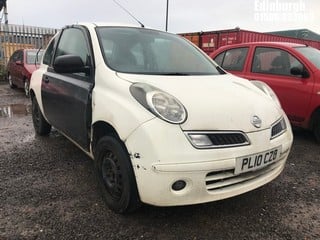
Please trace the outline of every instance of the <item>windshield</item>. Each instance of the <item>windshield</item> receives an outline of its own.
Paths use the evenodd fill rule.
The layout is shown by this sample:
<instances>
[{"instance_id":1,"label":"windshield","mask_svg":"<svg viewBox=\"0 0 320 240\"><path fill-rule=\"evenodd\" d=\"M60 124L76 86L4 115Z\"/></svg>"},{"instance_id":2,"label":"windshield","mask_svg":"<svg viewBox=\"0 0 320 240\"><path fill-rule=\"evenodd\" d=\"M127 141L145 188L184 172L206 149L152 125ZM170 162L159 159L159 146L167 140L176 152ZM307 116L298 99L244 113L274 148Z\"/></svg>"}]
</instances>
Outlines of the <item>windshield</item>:
<instances>
[{"instance_id":1,"label":"windshield","mask_svg":"<svg viewBox=\"0 0 320 240\"><path fill-rule=\"evenodd\" d=\"M310 47L296 47L295 49L299 52L311 62L319 69L320 69L320 51L317 49Z\"/></svg>"},{"instance_id":2,"label":"windshield","mask_svg":"<svg viewBox=\"0 0 320 240\"><path fill-rule=\"evenodd\" d=\"M99 27L97 30L101 48L106 64L115 71L128 73L143 74L168 75L206 75L219 74L215 65L201 52L186 40L176 35L158 31L146 29L119 27Z\"/></svg>"},{"instance_id":3,"label":"windshield","mask_svg":"<svg viewBox=\"0 0 320 240\"><path fill-rule=\"evenodd\" d=\"M38 51L39 50L27 50L26 59L26 63L29 64L40 64L43 54L44 51L42 50L39 51L39 54ZM37 52L38 54L38 57L37 56Z\"/></svg>"}]
</instances>

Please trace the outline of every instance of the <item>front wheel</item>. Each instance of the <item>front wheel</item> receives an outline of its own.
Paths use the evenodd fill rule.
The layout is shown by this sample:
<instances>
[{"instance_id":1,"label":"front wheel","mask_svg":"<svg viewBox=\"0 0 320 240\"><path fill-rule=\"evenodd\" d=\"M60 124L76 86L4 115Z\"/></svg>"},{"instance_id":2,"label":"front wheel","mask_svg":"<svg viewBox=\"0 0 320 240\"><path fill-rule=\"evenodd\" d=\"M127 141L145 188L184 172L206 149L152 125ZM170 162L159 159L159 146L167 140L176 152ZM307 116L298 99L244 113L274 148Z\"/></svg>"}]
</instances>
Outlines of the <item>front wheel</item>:
<instances>
[{"instance_id":1,"label":"front wheel","mask_svg":"<svg viewBox=\"0 0 320 240\"><path fill-rule=\"evenodd\" d=\"M95 172L97 176L99 185L101 189L104 200L110 209L117 213L121 213L130 212L136 209L140 206L140 202L136 185L136 183L129 155L121 140L113 136L105 136L99 140L95 149Z\"/></svg>"},{"instance_id":2,"label":"front wheel","mask_svg":"<svg viewBox=\"0 0 320 240\"><path fill-rule=\"evenodd\" d=\"M41 111L36 99L36 97L33 97L32 100L32 115L33 123L36 134L37 134L41 136L47 135L49 134L51 130L51 126L44 118Z\"/></svg>"},{"instance_id":3,"label":"front wheel","mask_svg":"<svg viewBox=\"0 0 320 240\"><path fill-rule=\"evenodd\" d=\"M318 143L320 143L320 118L317 118L317 122L316 122L314 127L313 130L314 135Z\"/></svg>"},{"instance_id":4,"label":"front wheel","mask_svg":"<svg viewBox=\"0 0 320 240\"><path fill-rule=\"evenodd\" d=\"M28 97L29 97L29 88L30 82L26 79L24 82L24 86L25 96Z\"/></svg>"},{"instance_id":5,"label":"front wheel","mask_svg":"<svg viewBox=\"0 0 320 240\"><path fill-rule=\"evenodd\" d=\"M13 83L11 74L8 73L8 77L7 75L9 85L11 88L15 88L16 87Z\"/></svg>"}]
</instances>

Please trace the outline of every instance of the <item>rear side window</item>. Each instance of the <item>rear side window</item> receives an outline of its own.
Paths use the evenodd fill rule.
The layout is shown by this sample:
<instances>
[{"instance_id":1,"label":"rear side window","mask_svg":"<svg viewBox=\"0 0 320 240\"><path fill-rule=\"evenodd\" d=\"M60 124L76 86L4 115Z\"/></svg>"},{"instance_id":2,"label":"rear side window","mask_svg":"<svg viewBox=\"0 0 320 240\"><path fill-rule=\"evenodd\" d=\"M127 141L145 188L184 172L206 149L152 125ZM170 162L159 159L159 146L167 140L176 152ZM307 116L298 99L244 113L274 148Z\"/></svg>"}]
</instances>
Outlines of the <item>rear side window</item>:
<instances>
[{"instance_id":1,"label":"rear side window","mask_svg":"<svg viewBox=\"0 0 320 240\"><path fill-rule=\"evenodd\" d=\"M14 52L10 59L10 61L14 62L19 61L23 62L23 50L19 50L15 52Z\"/></svg>"},{"instance_id":2,"label":"rear side window","mask_svg":"<svg viewBox=\"0 0 320 240\"><path fill-rule=\"evenodd\" d=\"M13 62L18 61L18 58L20 50L16 51L15 51L10 58L10 62Z\"/></svg>"},{"instance_id":3,"label":"rear side window","mask_svg":"<svg viewBox=\"0 0 320 240\"><path fill-rule=\"evenodd\" d=\"M292 76L291 71L292 67L297 67L303 69L303 66L299 60L298 60L288 52L281 49L265 47L257 47L255 51L253 60L252 65L252 72L257 73L271 74L282 75Z\"/></svg>"},{"instance_id":4,"label":"rear side window","mask_svg":"<svg viewBox=\"0 0 320 240\"><path fill-rule=\"evenodd\" d=\"M16 60L23 62L24 58L23 57L23 51L20 51L18 55L18 59Z\"/></svg>"},{"instance_id":5,"label":"rear side window","mask_svg":"<svg viewBox=\"0 0 320 240\"><path fill-rule=\"evenodd\" d=\"M226 70L237 71L241 71L243 70L246 57L247 57L248 49L247 47L243 48L236 48L228 50L219 54L214 60L216 63Z\"/></svg>"}]
</instances>

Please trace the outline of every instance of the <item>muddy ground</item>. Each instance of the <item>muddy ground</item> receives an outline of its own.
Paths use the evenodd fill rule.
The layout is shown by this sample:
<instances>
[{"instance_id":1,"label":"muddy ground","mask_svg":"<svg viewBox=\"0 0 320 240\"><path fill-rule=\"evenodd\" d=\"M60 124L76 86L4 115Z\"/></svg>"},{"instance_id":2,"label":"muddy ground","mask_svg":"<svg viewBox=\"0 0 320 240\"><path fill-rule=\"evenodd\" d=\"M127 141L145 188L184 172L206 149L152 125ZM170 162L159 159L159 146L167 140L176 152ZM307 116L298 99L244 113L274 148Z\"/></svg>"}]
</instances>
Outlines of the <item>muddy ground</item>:
<instances>
[{"instance_id":1,"label":"muddy ground","mask_svg":"<svg viewBox=\"0 0 320 240\"><path fill-rule=\"evenodd\" d=\"M293 239L305 240L320 239L320 145L316 143L313 135L305 131L295 130L293 147L284 171L277 179L261 188L234 198L206 204L192 206L163 208L144 206L135 213L123 216L113 213L104 205L95 180L92 161L68 140L54 130L49 137L35 137L30 112L30 100L24 97L22 90L12 90L5 84L0 84L0 239L162 239L168 240L179 239Z\"/></svg>"}]
</instances>

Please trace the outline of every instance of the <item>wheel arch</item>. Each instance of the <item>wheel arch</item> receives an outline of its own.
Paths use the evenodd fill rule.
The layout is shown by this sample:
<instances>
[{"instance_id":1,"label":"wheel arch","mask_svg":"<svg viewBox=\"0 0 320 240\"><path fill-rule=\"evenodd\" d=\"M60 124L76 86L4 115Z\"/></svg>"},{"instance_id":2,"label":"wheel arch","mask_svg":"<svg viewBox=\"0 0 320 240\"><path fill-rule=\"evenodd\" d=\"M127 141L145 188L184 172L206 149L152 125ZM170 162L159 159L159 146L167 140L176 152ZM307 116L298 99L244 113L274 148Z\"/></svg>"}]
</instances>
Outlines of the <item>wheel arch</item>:
<instances>
[{"instance_id":1,"label":"wheel arch","mask_svg":"<svg viewBox=\"0 0 320 240\"><path fill-rule=\"evenodd\" d=\"M320 106L318 106L312 113L310 119L308 127L311 130L313 130L315 127L316 120L320 118Z\"/></svg>"},{"instance_id":2,"label":"wheel arch","mask_svg":"<svg viewBox=\"0 0 320 240\"><path fill-rule=\"evenodd\" d=\"M33 89L30 89L30 95L31 101L35 96L35 94Z\"/></svg>"},{"instance_id":3,"label":"wheel arch","mask_svg":"<svg viewBox=\"0 0 320 240\"><path fill-rule=\"evenodd\" d=\"M24 75L23 78L23 80L24 84L27 80L29 83L29 87L30 85L30 81L31 79Z\"/></svg>"},{"instance_id":4,"label":"wheel arch","mask_svg":"<svg viewBox=\"0 0 320 240\"><path fill-rule=\"evenodd\" d=\"M120 139L118 134L115 128L110 124L104 121L96 121L92 126L92 147L93 153L97 143L103 136L110 135L117 137L119 139Z\"/></svg>"}]
</instances>

